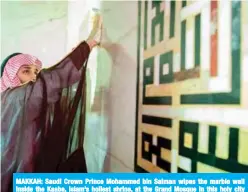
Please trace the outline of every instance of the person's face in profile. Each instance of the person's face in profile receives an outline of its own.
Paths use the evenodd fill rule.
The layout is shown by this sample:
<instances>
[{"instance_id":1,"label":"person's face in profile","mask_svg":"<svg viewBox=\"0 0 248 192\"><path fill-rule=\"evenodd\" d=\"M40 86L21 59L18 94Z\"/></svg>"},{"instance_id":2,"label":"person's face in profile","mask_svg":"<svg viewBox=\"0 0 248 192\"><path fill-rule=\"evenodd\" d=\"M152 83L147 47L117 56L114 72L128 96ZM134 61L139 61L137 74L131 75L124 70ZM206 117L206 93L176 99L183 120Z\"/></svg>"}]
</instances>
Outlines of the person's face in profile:
<instances>
[{"instance_id":1,"label":"person's face in profile","mask_svg":"<svg viewBox=\"0 0 248 192\"><path fill-rule=\"evenodd\" d=\"M18 70L17 75L20 80L22 84L27 83L31 81L35 82L36 80L37 74L38 76L39 71L36 65L24 65Z\"/></svg>"}]
</instances>

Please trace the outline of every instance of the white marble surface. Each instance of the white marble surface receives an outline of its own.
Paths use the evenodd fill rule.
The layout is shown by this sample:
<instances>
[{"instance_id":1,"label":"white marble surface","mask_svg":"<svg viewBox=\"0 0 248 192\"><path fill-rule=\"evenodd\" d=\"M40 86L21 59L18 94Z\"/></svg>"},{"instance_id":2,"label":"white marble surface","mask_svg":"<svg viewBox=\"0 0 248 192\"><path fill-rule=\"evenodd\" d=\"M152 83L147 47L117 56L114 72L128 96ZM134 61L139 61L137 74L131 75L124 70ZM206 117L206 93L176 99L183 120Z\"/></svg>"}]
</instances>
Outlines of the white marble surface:
<instances>
[{"instance_id":1,"label":"white marble surface","mask_svg":"<svg viewBox=\"0 0 248 192\"><path fill-rule=\"evenodd\" d=\"M2 1L1 4L1 48L1 60L14 52L22 52L32 54L38 57L43 63L44 67L48 67L55 64L59 60L66 54L66 36L67 14L67 1L51 2L31 2L9 1Z\"/></svg>"}]
</instances>

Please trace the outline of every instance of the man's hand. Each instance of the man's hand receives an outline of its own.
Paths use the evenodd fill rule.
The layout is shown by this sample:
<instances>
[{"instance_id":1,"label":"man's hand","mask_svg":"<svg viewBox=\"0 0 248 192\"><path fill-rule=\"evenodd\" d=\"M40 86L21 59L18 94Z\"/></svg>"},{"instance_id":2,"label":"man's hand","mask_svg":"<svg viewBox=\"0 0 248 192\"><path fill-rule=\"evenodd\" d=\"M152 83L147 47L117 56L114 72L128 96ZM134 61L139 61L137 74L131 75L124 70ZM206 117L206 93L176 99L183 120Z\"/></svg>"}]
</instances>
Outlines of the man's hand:
<instances>
[{"instance_id":1,"label":"man's hand","mask_svg":"<svg viewBox=\"0 0 248 192\"><path fill-rule=\"evenodd\" d=\"M96 44L100 44L101 43L102 29L102 18L100 14L98 12L93 18L93 27L88 38L87 37L87 41L95 41Z\"/></svg>"}]
</instances>

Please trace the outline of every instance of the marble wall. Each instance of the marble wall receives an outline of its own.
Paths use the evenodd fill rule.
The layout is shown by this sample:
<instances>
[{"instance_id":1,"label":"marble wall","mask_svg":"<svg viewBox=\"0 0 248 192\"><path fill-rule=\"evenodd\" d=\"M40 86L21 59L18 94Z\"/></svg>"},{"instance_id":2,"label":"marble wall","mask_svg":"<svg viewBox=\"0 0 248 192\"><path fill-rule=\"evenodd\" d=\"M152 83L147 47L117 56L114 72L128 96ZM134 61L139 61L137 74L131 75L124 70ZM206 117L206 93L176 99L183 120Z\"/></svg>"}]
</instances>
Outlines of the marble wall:
<instances>
[{"instance_id":1,"label":"marble wall","mask_svg":"<svg viewBox=\"0 0 248 192\"><path fill-rule=\"evenodd\" d=\"M108 140L109 144L108 151L109 157L108 157L105 171L110 172L134 172L134 154L135 132L136 85L137 67L137 26L138 4L134 1L102 1L102 5L101 9L104 11L103 16L105 28L105 35L104 40L108 43L105 50L111 58L112 65L111 70L111 75L109 87L108 102L109 121L108 132ZM102 63L102 67L104 68L106 63Z\"/></svg>"},{"instance_id":2,"label":"marble wall","mask_svg":"<svg viewBox=\"0 0 248 192\"><path fill-rule=\"evenodd\" d=\"M91 53L88 65L88 95L87 99L88 107L87 111L85 139L84 145L86 156L87 167L89 172L133 172L134 156L135 129L135 113L137 64L136 60L137 54L137 15L138 11L137 2L125 1L90 1L75 1L69 2L68 9L68 44L67 49L70 50L77 41L87 38L90 31L90 16L92 8L98 8L103 18L104 28L104 32L102 40L104 43L103 47L94 49Z\"/></svg>"},{"instance_id":3,"label":"marble wall","mask_svg":"<svg viewBox=\"0 0 248 192\"><path fill-rule=\"evenodd\" d=\"M43 67L48 67L56 63L66 54L67 34L67 2L65 1L17 1L1 1L1 61L6 57L11 54L15 52L19 52L31 54L37 56L43 63Z\"/></svg>"},{"instance_id":4,"label":"marble wall","mask_svg":"<svg viewBox=\"0 0 248 192\"><path fill-rule=\"evenodd\" d=\"M246 150L248 138L248 122L247 118L248 110L248 39L245 35L248 31L247 1L163 1L159 2L145 1L81 1L53 1L31 2L5 1L1 2L1 60L7 55L17 51L26 52L38 56L43 62L45 68L53 65L82 40L87 38L90 31L90 15L92 8L100 9L104 22L104 36L105 48L95 48L90 55L88 73L87 122L85 140L86 159L89 172L238 172L247 171L248 161Z\"/></svg>"}]
</instances>

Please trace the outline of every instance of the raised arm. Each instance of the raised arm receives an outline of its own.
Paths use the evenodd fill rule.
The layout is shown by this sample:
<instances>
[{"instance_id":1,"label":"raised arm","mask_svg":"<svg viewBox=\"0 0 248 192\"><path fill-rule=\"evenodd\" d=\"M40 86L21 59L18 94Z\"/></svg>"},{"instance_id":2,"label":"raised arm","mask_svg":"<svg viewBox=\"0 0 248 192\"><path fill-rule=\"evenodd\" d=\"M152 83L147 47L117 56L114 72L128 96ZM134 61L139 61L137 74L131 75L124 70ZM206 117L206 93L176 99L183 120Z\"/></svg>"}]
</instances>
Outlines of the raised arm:
<instances>
[{"instance_id":1,"label":"raised arm","mask_svg":"<svg viewBox=\"0 0 248 192\"><path fill-rule=\"evenodd\" d=\"M60 97L62 90L72 85L80 80L81 74L80 70L87 59L90 53L92 47L86 42L82 42L70 53L65 57L56 65L48 69L42 70L35 83L30 83L22 88L26 88L26 92L28 100L28 104L27 109L31 114L30 118L32 119L37 117L42 106L42 102L46 99L48 103L55 103Z\"/></svg>"},{"instance_id":2,"label":"raised arm","mask_svg":"<svg viewBox=\"0 0 248 192\"><path fill-rule=\"evenodd\" d=\"M90 47L87 42L82 42L70 53L54 66L48 69L42 70L39 75L36 82L33 84L31 84L33 91L34 91L39 94L43 92L44 86L46 86L46 91L49 97L50 92L52 94L59 89L62 89L72 85L73 84L80 80L80 70L83 65L87 59L90 53Z\"/></svg>"},{"instance_id":3,"label":"raised arm","mask_svg":"<svg viewBox=\"0 0 248 192\"><path fill-rule=\"evenodd\" d=\"M98 16L91 32L87 40L81 43L70 53L65 57L56 65L46 70L41 71L41 72L35 83L30 83L27 87L27 92L29 100L28 108L32 111L39 110L41 106L42 102L44 98L44 93L46 93L47 101L49 103L53 103L59 100L60 94L63 89L68 87L79 81L81 76L80 70L87 59L89 55L92 48L100 44L101 39L102 21L102 17Z\"/></svg>"}]
</instances>

